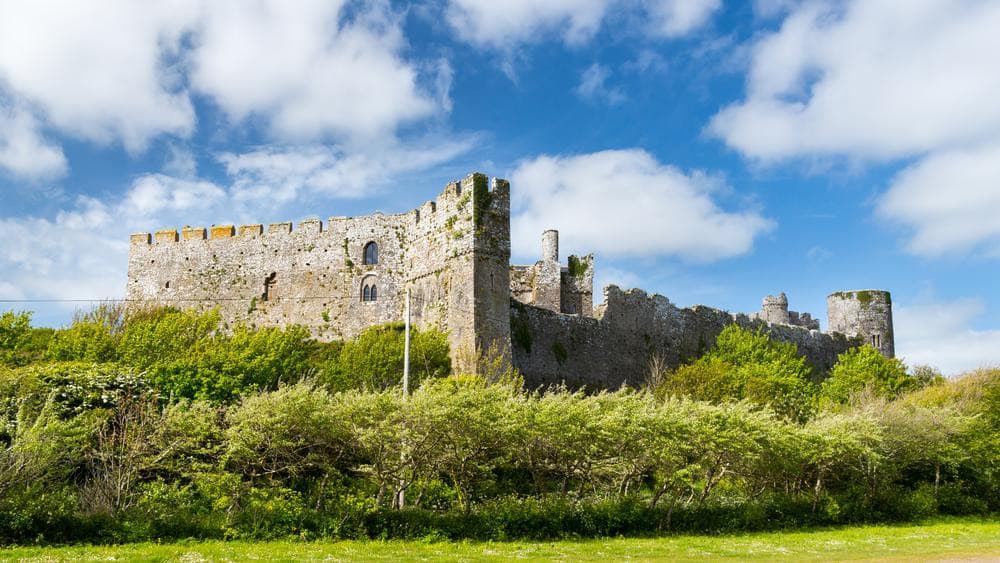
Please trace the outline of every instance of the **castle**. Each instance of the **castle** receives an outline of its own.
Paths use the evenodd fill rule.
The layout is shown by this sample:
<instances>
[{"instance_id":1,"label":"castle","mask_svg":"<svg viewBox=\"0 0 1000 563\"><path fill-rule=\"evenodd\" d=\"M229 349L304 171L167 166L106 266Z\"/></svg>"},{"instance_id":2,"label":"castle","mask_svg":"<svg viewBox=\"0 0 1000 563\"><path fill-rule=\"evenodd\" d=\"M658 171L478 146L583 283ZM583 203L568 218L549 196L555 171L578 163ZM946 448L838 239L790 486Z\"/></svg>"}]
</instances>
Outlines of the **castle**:
<instances>
[{"instance_id":1,"label":"castle","mask_svg":"<svg viewBox=\"0 0 1000 563\"><path fill-rule=\"evenodd\" d=\"M304 325L320 340L350 339L367 327L402 319L407 289L411 296L411 317L417 328L434 327L448 332L455 370L470 370L477 352L492 348L508 356L530 386L564 382L571 386L612 387L644 380L653 357L670 368L697 356L712 346L717 335L729 323L764 330L774 339L796 343L800 352L822 373L832 366L838 354L860 343L869 343L891 358L894 352L890 293L873 290L832 293L828 298L828 332L824 334L810 314L789 311L785 294L765 298L761 311L747 315L701 306L680 309L663 296L608 286L599 305L593 306L594 256L569 256L566 265L560 264L557 231L542 234L542 258L532 266L510 265L510 187L507 181L475 173L446 186L438 197L407 213L330 218L325 225L319 220L259 225L188 227L131 235L126 295L129 302L157 302L181 307L218 308L225 322L265 326Z\"/></svg>"}]
</instances>

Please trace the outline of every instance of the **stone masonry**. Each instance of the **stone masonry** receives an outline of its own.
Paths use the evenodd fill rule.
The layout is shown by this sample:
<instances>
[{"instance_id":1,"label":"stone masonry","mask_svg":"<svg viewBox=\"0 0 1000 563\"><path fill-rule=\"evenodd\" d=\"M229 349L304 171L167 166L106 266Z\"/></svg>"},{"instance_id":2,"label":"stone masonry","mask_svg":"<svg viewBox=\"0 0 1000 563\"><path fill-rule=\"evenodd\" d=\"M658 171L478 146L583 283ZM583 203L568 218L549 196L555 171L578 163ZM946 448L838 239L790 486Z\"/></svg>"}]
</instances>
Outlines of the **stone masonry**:
<instances>
[{"instance_id":1,"label":"stone masonry","mask_svg":"<svg viewBox=\"0 0 1000 563\"><path fill-rule=\"evenodd\" d=\"M889 292L872 290L832 293L828 299L829 334L818 331L818 322L807 313L790 312L786 295L765 297L761 311L744 316L702 306L681 309L662 296L608 286L601 304L593 306L594 255L568 257L566 265L560 264L558 231L543 232L541 260L530 266L510 265L510 187L507 181L475 173L447 185L436 199L404 214L330 218L325 224L318 220L258 225L191 227L131 235L127 293L129 303L154 303L203 309L217 307L227 325L277 326L304 325L319 340L350 339L369 326L402 319L406 290L410 292L413 323L420 328L432 327L448 332L455 370L471 370L477 352L493 347L512 360L530 387L563 382L574 387L611 387L643 381L653 357L672 368L710 349L720 331L730 323L766 331L773 339L794 342L820 373L829 369L838 354L860 343L870 343L889 357L894 353Z\"/></svg>"}]
</instances>

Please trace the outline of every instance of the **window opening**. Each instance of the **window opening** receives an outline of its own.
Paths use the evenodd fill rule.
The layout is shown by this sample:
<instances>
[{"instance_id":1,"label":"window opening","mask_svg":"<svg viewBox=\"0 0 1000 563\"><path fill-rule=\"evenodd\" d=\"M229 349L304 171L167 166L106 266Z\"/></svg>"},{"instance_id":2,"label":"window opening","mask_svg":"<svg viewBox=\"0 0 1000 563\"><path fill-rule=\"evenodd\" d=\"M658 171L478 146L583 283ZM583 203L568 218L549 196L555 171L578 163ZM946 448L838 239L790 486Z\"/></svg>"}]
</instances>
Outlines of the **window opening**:
<instances>
[{"instance_id":1,"label":"window opening","mask_svg":"<svg viewBox=\"0 0 1000 563\"><path fill-rule=\"evenodd\" d=\"M276 272L273 272L265 278L264 285L264 291L262 295L262 300L265 301L276 298Z\"/></svg>"},{"instance_id":2,"label":"window opening","mask_svg":"<svg viewBox=\"0 0 1000 563\"><path fill-rule=\"evenodd\" d=\"M365 245L364 250L363 265L373 265L378 264L378 245L374 242L370 242Z\"/></svg>"}]
</instances>

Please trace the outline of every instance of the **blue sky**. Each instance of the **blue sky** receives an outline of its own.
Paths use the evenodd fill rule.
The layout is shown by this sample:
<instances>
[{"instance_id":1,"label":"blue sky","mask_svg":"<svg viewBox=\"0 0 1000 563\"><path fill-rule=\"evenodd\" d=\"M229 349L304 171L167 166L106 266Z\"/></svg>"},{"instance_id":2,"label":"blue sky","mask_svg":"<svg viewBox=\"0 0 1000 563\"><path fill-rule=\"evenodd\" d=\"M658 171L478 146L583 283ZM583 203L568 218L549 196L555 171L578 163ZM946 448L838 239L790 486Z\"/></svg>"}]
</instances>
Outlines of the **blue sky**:
<instances>
[{"instance_id":1,"label":"blue sky","mask_svg":"<svg viewBox=\"0 0 1000 563\"><path fill-rule=\"evenodd\" d=\"M882 288L894 293L898 353L910 364L932 364L949 373L1000 362L1000 296L995 288L1000 268L1000 69L1000 3L979 1L605 0L452 0L394 3L169 0L155 3L109 0L97 4L47 1L0 4L0 296L4 300L121 297L124 291L128 233L168 227L286 220L408 210L435 196L445 183L475 170L512 180L514 261L535 261L543 228L560 229L562 254L595 252L599 282L660 292L679 305L706 304L734 311L755 311L764 295L786 291L792 308L825 318L825 295L841 289ZM39 324L65 325L77 304L0 304L34 311Z\"/></svg>"}]
</instances>

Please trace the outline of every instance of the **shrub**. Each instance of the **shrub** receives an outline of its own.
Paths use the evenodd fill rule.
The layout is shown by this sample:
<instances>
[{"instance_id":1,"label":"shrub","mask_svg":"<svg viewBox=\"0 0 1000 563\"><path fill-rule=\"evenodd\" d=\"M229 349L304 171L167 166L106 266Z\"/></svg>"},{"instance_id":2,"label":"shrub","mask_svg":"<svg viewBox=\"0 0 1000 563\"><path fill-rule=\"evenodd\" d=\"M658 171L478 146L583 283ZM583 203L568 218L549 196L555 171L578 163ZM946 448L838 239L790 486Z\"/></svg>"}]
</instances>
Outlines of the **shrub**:
<instances>
[{"instance_id":1,"label":"shrub","mask_svg":"<svg viewBox=\"0 0 1000 563\"><path fill-rule=\"evenodd\" d=\"M682 366L666 377L658 393L691 398L715 403L747 399L755 404L769 407L782 416L791 420L804 421L815 412L815 387L808 378L812 371L805 359L798 355L794 344L771 341L764 332L752 332L734 324L726 327L717 338L715 346L701 358L689 364Z\"/></svg>"},{"instance_id":2,"label":"shrub","mask_svg":"<svg viewBox=\"0 0 1000 563\"><path fill-rule=\"evenodd\" d=\"M314 387L311 383L303 382L276 390L247 397L228 413L227 448L226 457L227 465L253 482L268 479L276 481L308 475L322 476L336 471L337 464L345 449L348 439L346 425L347 421L338 417L332 399L326 390Z\"/></svg>"},{"instance_id":3,"label":"shrub","mask_svg":"<svg viewBox=\"0 0 1000 563\"><path fill-rule=\"evenodd\" d=\"M30 323L31 313L27 312L14 313L13 311L5 311L0 316L0 365L18 365L18 356L25 344L29 342L31 331Z\"/></svg>"},{"instance_id":4,"label":"shrub","mask_svg":"<svg viewBox=\"0 0 1000 563\"><path fill-rule=\"evenodd\" d=\"M333 390L343 390L357 388L380 390L399 385L401 381L403 368L405 331L403 323L392 323L366 328L355 340L345 342L336 361L329 363L321 380ZM411 389L417 388L424 380L442 377L448 374L451 366L447 337L444 333L434 330L419 331L411 327L410 374Z\"/></svg>"},{"instance_id":5,"label":"shrub","mask_svg":"<svg viewBox=\"0 0 1000 563\"><path fill-rule=\"evenodd\" d=\"M894 398L913 386L913 381L907 373L904 364L898 359L885 357L876 349L867 344L847 351L840 355L830 373L830 377L822 384L821 394L828 402L843 404L866 389L879 397Z\"/></svg>"}]
</instances>

